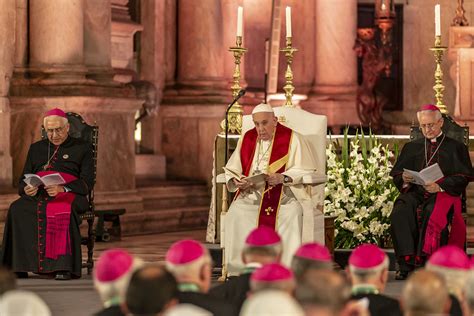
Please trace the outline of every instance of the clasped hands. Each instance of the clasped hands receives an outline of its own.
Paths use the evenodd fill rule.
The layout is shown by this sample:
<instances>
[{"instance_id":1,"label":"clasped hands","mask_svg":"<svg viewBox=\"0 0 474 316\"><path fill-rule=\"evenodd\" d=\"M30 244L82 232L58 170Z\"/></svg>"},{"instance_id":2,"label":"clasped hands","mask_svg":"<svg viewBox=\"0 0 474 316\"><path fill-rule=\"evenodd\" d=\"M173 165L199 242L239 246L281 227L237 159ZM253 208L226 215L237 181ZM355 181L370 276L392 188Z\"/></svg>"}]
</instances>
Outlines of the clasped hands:
<instances>
[{"instance_id":1,"label":"clasped hands","mask_svg":"<svg viewBox=\"0 0 474 316\"><path fill-rule=\"evenodd\" d=\"M433 182L429 183L427 183L427 184L423 186L426 191L430 193L434 193L441 192L441 188L437 183ZM406 172L403 172L402 174L402 178L405 184L406 183L410 183L414 181L414 179L411 175Z\"/></svg>"},{"instance_id":2,"label":"clasped hands","mask_svg":"<svg viewBox=\"0 0 474 316\"><path fill-rule=\"evenodd\" d=\"M272 173L267 175L266 174L265 180L268 184L270 187L275 186L284 182L284 175L279 173ZM237 188L242 191L245 191L249 189L254 187L254 183L251 182L244 179L239 180L233 177L233 181Z\"/></svg>"},{"instance_id":3,"label":"clasped hands","mask_svg":"<svg viewBox=\"0 0 474 316\"><path fill-rule=\"evenodd\" d=\"M50 186L45 186L44 188L49 196L53 197L57 195L58 193L65 192L64 186L58 185L54 185ZM34 196L37 194L38 188L33 186L27 185L24 189L25 193L29 196Z\"/></svg>"}]
</instances>

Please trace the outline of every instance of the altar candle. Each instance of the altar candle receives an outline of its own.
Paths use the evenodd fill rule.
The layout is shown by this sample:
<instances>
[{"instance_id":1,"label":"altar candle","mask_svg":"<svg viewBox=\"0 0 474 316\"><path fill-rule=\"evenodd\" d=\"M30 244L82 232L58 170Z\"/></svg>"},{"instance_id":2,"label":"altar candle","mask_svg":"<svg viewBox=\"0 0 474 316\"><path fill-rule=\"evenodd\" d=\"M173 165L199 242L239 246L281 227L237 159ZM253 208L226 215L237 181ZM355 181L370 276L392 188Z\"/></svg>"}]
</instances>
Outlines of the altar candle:
<instances>
[{"instance_id":1,"label":"altar candle","mask_svg":"<svg viewBox=\"0 0 474 316\"><path fill-rule=\"evenodd\" d=\"M286 9L286 37L292 37L291 22L291 7L287 6Z\"/></svg>"},{"instance_id":2,"label":"altar candle","mask_svg":"<svg viewBox=\"0 0 474 316\"><path fill-rule=\"evenodd\" d=\"M238 37L242 37L243 29L243 9L240 5L238 8L237 23L237 32L236 36Z\"/></svg>"},{"instance_id":3,"label":"altar candle","mask_svg":"<svg viewBox=\"0 0 474 316\"><path fill-rule=\"evenodd\" d=\"M438 5L435 5L435 36L441 36L441 31L440 14L440 4L436 4Z\"/></svg>"}]
</instances>

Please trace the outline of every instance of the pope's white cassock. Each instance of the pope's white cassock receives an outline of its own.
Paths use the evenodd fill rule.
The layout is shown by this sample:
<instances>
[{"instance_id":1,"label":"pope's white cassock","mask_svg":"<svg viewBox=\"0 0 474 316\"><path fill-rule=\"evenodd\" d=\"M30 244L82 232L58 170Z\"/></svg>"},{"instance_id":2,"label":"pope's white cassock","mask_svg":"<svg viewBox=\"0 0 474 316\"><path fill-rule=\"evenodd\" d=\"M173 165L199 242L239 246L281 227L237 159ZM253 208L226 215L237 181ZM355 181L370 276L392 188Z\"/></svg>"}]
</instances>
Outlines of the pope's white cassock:
<instances>
[{"instance_id":1,"label":"pope's white cassock","mask_svg":"<svg viewBox=\"0 0 474 316\"><path fill-rule=\"evenodd\" d=\"M303 175L315 173L315 164L313 156L302 135L293 131L289 148L288 159L285 170L282 174L291 178L292 182L284 185L276 220L276 229L282 239L283 247L282 263L289 266L293 255L302 242L312 241L309 233L305 233L303 223L307 217L312 224L313 206L310 196L301 184ZM246 237L258 224L260 203L264 189L264 184L247 192L241 192L231 205L225 217L224 229L225 233L224 243L225 247L225 259L229 275L236 275L240 273L244 266L240 256ZM258 140L256 144L254 155L249 174L268 173L268 168L273 140ZM243 174L241 159L242 136L239 140L235 150L227 163L225 172L227 186L230 192L236 192L237 188L232 180L236 174ZM308 227L309 231L313 227Z\"/></svg>"}]
</instances>

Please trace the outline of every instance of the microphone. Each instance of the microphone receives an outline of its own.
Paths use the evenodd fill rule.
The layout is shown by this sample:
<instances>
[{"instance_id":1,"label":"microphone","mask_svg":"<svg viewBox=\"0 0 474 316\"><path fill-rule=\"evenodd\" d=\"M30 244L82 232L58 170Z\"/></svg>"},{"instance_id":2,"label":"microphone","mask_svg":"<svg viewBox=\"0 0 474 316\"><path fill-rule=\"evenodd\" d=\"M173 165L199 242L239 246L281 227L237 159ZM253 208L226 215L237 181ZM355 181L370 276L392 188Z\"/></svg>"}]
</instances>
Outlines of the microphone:
<instances>
[{"instance_id":1,"label":"microphone","mask_svg":"<svg viewBox=\"0 0 474 316\"><path fill-rule=\"evenodd\" d=\"M225 114L225 157L224 166L227 162L228 154L228 113L233 105L243 96L245 95L246 91L245 89L241 89L237 95L230 104L227 108Z\"/></svg>"},{"instance_id":2,"label":"microphone","mask_svg":"<svg viewBox=\"0 0 474 316\"><path fill-rule=\"evenodd\" d=\"M241 89L238 94L233 100L227 108L226 113L226 117L230 109L241 97L245 95L246 91L245 89Z\"/></svg>"}]
</instances>

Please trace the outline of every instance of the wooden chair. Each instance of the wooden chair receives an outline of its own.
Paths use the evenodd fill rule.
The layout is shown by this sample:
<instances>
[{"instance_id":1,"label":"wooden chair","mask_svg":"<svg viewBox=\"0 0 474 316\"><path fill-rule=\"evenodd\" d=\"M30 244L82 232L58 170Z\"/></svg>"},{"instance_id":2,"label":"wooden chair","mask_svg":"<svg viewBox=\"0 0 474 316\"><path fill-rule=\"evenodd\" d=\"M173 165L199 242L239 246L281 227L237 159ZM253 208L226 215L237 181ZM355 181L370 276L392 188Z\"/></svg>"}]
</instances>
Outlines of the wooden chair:
<instances>
[{"instance_id":1,"label":"wooden chair","mask_svg":"<svg viewBox=\"0 0 474 316\"><path fill-rule=\"evenodd\" d=\"M67 115L70 127L69 133L70 137L81 139L92 144L93 150L94 172L94 183L95 185L97 172L96 173L97 165L98 139L98 133L99 129L97 125L88 125L79 114L72 112L68 112ZM91 274L94 265L93 256L93 252L95 241L94 219L95 217L94 190L92 187L88 195L89 206L87 211L80 215L82 221L87 221L88 228L87 229L87 236L82 236L81 244L87 246L87 260L82 263L82 268L87 268L87 274ZM46 131L42 127L42 138L47 138Z\"/></svg>"}]
</instances>

